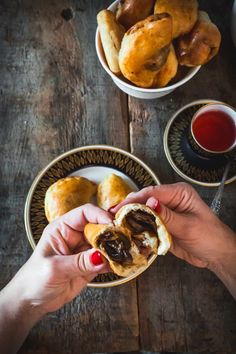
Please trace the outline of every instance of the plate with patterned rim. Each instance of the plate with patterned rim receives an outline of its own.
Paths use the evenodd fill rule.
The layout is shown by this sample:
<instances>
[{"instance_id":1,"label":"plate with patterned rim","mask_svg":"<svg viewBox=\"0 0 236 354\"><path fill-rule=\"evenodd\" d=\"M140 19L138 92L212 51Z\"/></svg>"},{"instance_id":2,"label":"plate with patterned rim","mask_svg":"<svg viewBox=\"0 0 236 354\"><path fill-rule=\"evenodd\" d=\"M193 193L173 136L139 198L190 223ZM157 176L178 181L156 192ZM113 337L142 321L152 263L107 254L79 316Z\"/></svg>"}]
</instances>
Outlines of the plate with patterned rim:
<instances>
[{"instance_id":1,"label":"plate with patterned rim","mask_svg":"<svg viewBox=\"0 0 236 354\"><path fill-rule=\"evenodd\" d=\"M191 136L190 129L191 120L196 111L206 104L213 103L221 103L223 102L207 99L192 102L184 106L173 115L166 126L164 134L164 148L167 159L172 167L181 177L190 182L204 186L215 187L219 185L223 175L225 167L229 158L235 154L235 150L221 155L214 155L206 152L204 156L197 153L198 147ZM230 168L226 184L233 183L236 179L236 162L232 162Z\"/></svg>"},{"instance_id":2,"label":"plate with patterned rim","mask_svg":"<svg viewBox=\"0 0 236 354\"><path fill-rule=\"evenodd\" d=\"M77 175L85 177L97 183L101 182L107 174L112 173L119 175L126 180L133 190L138 190L148 186L160 184L160 181L153 171L142 161L133 155L121 149L105 145L94 145L76 148L65 153L57 157L44 168L38 175L33 182L30 189L26 200L24 216L25 226L28 239L33 249L34 249L42 234L43 230L48 223L44 211L44 200L45 194L49 186L61 178L71 175ZM136 274L126 278L121 278L111 273L98 276L88 285L94 287L108 287L121 284L131 280L142 272L137 272ZM143 271L156 259L155 255L149 259L147 267L141 271Z\"/></svg>"}]
</instances>

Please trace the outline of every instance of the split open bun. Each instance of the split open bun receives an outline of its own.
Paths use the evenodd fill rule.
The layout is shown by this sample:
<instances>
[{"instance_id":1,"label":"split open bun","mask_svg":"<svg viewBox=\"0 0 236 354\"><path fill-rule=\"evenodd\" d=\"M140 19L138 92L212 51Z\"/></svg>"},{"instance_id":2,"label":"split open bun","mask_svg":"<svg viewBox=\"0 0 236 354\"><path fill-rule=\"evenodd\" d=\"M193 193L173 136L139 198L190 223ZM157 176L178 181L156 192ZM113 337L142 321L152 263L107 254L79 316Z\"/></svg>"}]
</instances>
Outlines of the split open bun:
<instances>
[{"instance_id":1,"label":"split open bun","mask_svg":"<svg viewBox=\"0 0 236 354\"><path fill-rule=\"evenodd\" d=\"M153 210L145 205L135 203L129 204L122 207L115 216L114 224L110 225L87 224L84 230L85 237L90 245L101 252L108 261L112 270L119 276L126 277L136 273L147 266L149 258L153 255L165 255L169 249L171 244L171 237L162 221Z\"/></svg>"}]
</instances>

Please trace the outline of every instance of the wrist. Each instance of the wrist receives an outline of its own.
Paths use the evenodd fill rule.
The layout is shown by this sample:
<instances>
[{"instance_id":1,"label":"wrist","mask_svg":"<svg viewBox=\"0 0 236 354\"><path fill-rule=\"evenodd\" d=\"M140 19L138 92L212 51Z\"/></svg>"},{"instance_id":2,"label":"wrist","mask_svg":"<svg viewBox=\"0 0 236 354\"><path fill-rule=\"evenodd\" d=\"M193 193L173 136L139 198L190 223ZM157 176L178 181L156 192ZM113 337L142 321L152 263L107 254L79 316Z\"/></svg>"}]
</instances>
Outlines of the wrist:
<instances>
[{"instance_id":1,"label":"wrist","mask_svg":"<svg viewBox=\"0 0 236 354\"><path fill-rule=\"evenodd\" d=\"M15 319L19 319L21 323L26 323L29 328L31 328L44 316L40 309L36 306L34 306L29 298L27 298L27 292L24 288L24 283L17 274L1 292L0 302L1 306L8 315L8 317L11 317Z\"/></svg>"},{"instance_id":2,"label":"wrist","mask_svg":"<svg viewBox=\"0 0 236 354\"><path fill-rule=\"evenodd\" d=\"M234 297L236 298L236 236L234 232L224 224L223 225L222 233L223 237L221 243L217 245L218 247L215 257L209 263L209 268L225 285Z\"/></svg>"}]
</instances>

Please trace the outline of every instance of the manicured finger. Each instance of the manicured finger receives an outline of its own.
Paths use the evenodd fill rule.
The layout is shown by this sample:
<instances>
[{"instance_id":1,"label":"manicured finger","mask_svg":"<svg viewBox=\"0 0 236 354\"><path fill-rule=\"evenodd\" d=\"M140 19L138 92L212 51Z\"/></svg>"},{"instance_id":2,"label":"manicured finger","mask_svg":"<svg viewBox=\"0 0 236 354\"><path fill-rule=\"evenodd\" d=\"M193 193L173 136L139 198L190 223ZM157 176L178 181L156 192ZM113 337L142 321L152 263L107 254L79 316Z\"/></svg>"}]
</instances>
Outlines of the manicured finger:
<instances>
[{"instance_id":1,"label":"manicured finger","mask_svg":"<svg viewBox=\"0 0 236 354\"><path fill-rule=\"evenodd\" d=\"M107 271L107 261L102 257L94 256L94 252L96 254L97 251L93 249L90 249L79 253L75 255L65 256L55 256L53 261L55 269L59 272L63 272L63 274L72 278L80 276L87 279L100 273L103 273Z\"/></svg>"},{"instance_id":2,"label":"manicured finger","mask_svg":"<svg viewBox=\"0 0 236 354\"><path fill-rule=\"evenodd\" d=\"M161 205L158 199L157 199L153 197L152 197L148 199L146 203L146 205L152 209L158 214L160 214L161 210Z\"/></svg>"}]
</instances>

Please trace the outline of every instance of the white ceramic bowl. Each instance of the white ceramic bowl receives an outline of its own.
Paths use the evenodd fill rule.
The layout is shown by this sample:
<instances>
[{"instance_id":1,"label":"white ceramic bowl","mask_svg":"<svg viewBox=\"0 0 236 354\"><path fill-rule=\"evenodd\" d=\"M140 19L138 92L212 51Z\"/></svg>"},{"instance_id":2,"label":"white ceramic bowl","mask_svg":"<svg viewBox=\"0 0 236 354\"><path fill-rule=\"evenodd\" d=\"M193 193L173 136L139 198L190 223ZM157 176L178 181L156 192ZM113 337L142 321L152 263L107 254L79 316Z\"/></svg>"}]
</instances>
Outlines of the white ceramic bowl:
<instances>
[{"instance_id":1,"label":"white ceramic bowl","mask_svg":"<svg viewBox=\"0 0 236 354\"><path fill-rule=\"evenodd\" d=\"M110 71L104 53L100 37L99 29L97 27L95 39L95 43L97 55L101 64L105 70L110 76L116 85L123 91L127 94L134 97L145 99L149 99L158 98L164 96L168 94L191 79L199 70L201 66L190 68L186 76L179 81L172 85L161 88L154 89L145 88L141 88L134 85L130 83L125 82L123 79L118 77ZM115 0L108 8L108 9L114 12L116 10L119 0Z\"/></svg>"}]
</instances>

